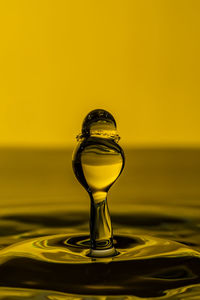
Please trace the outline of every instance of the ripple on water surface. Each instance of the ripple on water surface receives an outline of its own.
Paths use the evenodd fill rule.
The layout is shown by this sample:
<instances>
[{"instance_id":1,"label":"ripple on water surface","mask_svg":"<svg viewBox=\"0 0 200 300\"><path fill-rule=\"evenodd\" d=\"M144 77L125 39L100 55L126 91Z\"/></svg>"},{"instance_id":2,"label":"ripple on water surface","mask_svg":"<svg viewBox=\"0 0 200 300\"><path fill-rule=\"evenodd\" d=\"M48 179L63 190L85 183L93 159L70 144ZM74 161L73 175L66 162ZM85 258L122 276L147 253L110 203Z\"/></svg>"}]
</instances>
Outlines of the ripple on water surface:
<instances>
[{"instance_id":1,"label":"ripple on water surface","mask_svg":"<svg viewBox=\"0 0 200 300\"><path fill-rule=\"evenodd\" d=\"M0 299L93 299L104 295L104 299L145 299L196 299L200 293L200 261L199 224L194 220L188 221L180 217L172 218L166 216L146 215L141 216L135 215L113 216L115 231L114 242L119 254L113 257L101 258L92 258L88 256L90 244L88 233L87 215L81 214L71 215L67 220L64 213L49 217L46 213L30 214L7 215L3 217L0 224L0 230L5 234L0 237L0 282L1 286L0 293Z\"/></svg>"}]
</instances>

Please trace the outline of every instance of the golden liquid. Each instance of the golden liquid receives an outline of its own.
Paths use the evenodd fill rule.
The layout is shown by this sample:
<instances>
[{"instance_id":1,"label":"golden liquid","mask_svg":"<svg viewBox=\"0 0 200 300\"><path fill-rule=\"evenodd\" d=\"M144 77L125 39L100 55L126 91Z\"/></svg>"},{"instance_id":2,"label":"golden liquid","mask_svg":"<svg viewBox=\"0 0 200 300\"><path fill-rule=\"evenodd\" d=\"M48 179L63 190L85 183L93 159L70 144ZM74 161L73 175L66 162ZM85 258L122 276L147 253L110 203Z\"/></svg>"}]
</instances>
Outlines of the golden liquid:
<instances>
[{"instance_id":1,"label":"golden liquid","mask_svg":"<svg viewBox=\"0 0 200 300\"><path fill-rule=\"evenodd\" d=\"M0 299L18 300L65 299L110 299L123 300L127 299L178 300L182 299L186 300L199 299L200 291L200 191L199 185L200 179L200 151L193 149L160 149L136 150L132 149L125 151L128 159L126 172L121 180L119 189L113 190L112 221L114 229L114 245L119 254L115 256L100 258L89 257L90 241L88 223L88 199L74 177L71 168L71 150L64 150L5 149L0 151L0 161L1 165L0 182L1 207L0 230ZM83 185L88 189L88 184L84 180L85 176L82 171ZM81 164L77 160L77 168L79 173Z\"/></svg>"},{"instance_id":2,"label":"golden liquid","mask_svg":"<svg viewBox=\"0 0 200 300\"><path fill-rule=\"evenodd\" d=\"M117 179L121 173L123 169L124 165L124 154L120 146L112 140L102 138L92 137L83 140L77 147L73 155L73 166L74 172L76 176L79 181L89 193L103 192L107 192L111 186Z\"/></svg>"},{"instance_id":3,"label":"golden liquid","mask_svg":"<svg viewBox=\"0 0 200 300\"><path fill-rule=\"evenodd\" d=\"M109 189L119 176L124 166L124 156L122 150L113 140L95 137L91 137L83 140L81 144L79 144L73 158L74 171L78 179L88 192L91 200L90 223L91 251L91 256L95 257L98 256L108 256L116 254L113 245L113 237L111 221L107 201L107 193Z\"/></svg>"},{"instance_id":4,"label":"golden liquid","mask_svg":"<svg viewBox=\"0 0 200 300\"><path fill-rule=\"evenodd\" d=\"M88 185L93 193L100 191L107 191L110 186L111 186L118 177L122 169L123 161L121 154L111 149L98 146L88 146L82 153L81 158L81 162L84 176Z\"/></svg>"}]
</instances>

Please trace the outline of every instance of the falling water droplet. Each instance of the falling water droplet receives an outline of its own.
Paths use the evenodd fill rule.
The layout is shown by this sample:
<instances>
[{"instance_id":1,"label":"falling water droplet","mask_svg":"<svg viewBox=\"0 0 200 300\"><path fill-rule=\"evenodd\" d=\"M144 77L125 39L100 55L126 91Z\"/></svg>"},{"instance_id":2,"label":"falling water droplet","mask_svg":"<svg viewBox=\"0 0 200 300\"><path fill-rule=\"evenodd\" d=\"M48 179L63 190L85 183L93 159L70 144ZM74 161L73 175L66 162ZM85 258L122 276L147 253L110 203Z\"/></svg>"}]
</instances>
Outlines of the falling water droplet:
<instances>
[{"instance_id":1,"label":"falling water droplet","mask_svg":"<svg viewBox=\"0 0 200 300\"><path fill-rule=\"evenodd\" d=\"M119 137L117 133L115 120L109 112L101 109L97 109L90 112L83 121L82 129L82 133L77 136L78 144L73 154L73 166L74 172L78 180L88 192L91 200L90 225L91 250L89 255L95 257L103 257L115 255L116 251L113 245L113 235L111 221L107 201L107 192L120 175L124 167L124 153L121 147L118 145Z\"/></svg>"}]
</instances>

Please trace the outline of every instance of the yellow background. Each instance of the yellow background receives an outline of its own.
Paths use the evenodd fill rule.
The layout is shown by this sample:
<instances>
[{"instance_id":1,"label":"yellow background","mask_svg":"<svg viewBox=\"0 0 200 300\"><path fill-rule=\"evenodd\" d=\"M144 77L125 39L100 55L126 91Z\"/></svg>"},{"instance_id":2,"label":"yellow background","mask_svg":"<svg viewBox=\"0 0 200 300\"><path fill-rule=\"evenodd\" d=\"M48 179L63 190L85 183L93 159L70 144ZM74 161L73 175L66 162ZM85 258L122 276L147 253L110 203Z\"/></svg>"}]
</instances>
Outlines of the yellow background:
<instances>
[{"instance_id":1,"label":"yellow background","mask_svg":"<svg viewBox=\"0 0 200 300\"><path fill-rule=\"evenodd\" d=\"M117 120L119 133L127 145L144 146L200 146L200 140L200 83L200 0L187 0L111 0L96 1L32 0L7 0L0 3L0 146L67 146L75 143L75 135L79 133L82 120L89 111L96 108L103 108L109 110Z\"/></svg>"}]
</instances>

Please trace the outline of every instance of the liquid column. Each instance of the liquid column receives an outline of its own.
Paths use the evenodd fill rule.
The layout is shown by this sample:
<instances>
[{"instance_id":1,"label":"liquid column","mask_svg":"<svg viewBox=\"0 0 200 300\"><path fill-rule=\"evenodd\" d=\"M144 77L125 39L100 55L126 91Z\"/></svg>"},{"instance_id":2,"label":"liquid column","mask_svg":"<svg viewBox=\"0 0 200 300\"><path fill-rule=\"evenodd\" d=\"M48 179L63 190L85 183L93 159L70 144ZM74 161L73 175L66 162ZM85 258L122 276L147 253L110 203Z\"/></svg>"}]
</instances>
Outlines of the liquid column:
<instances>
[{"instance_id":1,"label":"liquid column","mask_svg":"<svg viewBox=\"0 0 200 300\"><path fill-rule=\"evenodd\" d=\"M124 164L124 155L121 147L117 144L118 136L116 132L116 124L113 117L107 112L103 110L96 110L89 113L83 123L82 134L78 137L79 143L74 152L73 157L73 166L74 172L77 178L87 191L89 193L91 202L90 223L90 231L91 247L90 256L97 257L103 257L115 255L116 251L113 245L113 236L110 216L107 201L107 193L109 189L119 176L121 174ZM86 132L84 131L88 124L88 118L90 122Z\"/></svg>"},{"instance_id":2,"label":"liquid column","mask_svg":"<svg viewBox=\"0 0 200 300\"><path fill-rule=\"evenodd\" d=\"M108 208L107 199L105 194L101 199L96 200L94 195L91 195L91 201L90 224L90 230L91 248L90 255L93 256L104 256L113 255L115 254L115 250L113 244L113 235L110 216ZM104 250L104 252L101 251Z\"/></svg>"}]
</instances>

